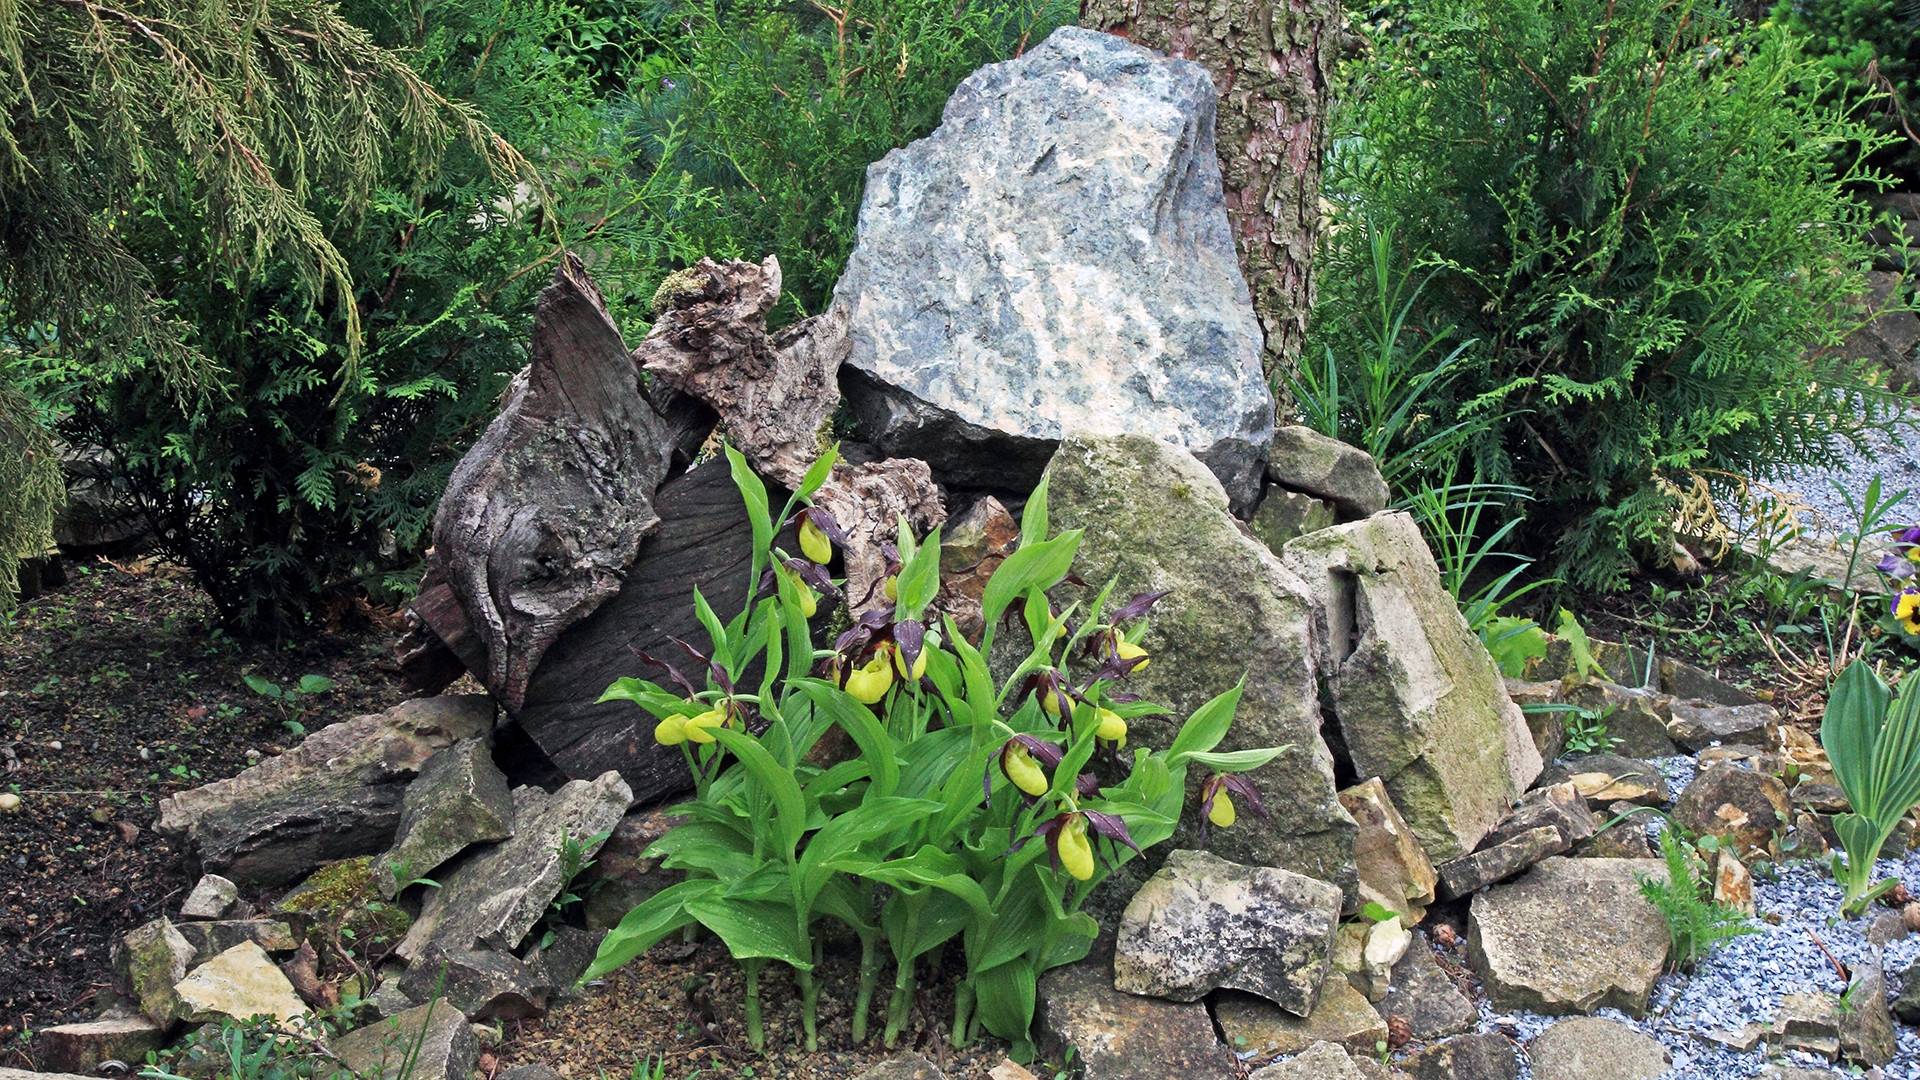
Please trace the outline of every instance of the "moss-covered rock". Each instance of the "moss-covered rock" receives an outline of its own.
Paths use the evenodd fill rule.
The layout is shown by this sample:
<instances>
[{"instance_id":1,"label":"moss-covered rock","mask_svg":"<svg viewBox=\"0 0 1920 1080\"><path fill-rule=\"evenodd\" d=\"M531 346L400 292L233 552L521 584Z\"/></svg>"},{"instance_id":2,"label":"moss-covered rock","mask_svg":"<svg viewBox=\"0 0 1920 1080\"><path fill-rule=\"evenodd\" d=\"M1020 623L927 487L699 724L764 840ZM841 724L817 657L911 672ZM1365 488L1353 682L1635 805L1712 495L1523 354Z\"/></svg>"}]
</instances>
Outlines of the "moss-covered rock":
<instances>
[{"instance_id":1,"label":"moss-covered rock","mask_svg":"<svg viewBox=\"0 0 1920 1080\"><path fill-rule=\"evenodd\" d=\"M1352 851L1357 827L1336 796L1332 756L1320 737L1321 715L1313 665L1312 606L1304 584L1229 515L1226 494L1207 467L1186 450L1146 435L1094 436L1078 433L1067 435L1047 469L1053 530L1085 529L1075 570L1096 586L1115 579L1114 596L1170 589L1154 608L1144 643L1153 661L1129 678L1128 689L1165 706L1180 719L1245 678L1236 721L1220 748L1226 750L1285 745L1292 749L1249 775L1266 796L1267 820L1243 813L1238 824L1210 835L1208 849L1235 863L1283 868L1339 885L1350 903L1357 893ZM1135 726L1139 738L1156 747L1170 744L1175 728L1142 719ZM1196 846L1197 814L1190 812L1167 849ZM1156 862L1150 857L1122 869L1138 885ZM1189 775L1190 806L1197 806L1205 769Z\"/></svg>"}]
</instances>

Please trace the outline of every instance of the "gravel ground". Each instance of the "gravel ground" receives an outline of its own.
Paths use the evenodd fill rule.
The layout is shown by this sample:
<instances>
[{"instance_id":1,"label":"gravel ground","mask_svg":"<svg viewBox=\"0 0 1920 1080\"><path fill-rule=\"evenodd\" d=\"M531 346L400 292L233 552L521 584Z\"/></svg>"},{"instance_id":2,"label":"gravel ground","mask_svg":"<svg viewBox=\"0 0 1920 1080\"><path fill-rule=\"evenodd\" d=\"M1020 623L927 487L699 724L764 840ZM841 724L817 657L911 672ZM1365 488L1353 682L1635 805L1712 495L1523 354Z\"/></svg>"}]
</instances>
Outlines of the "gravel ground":
<instances>
[{"instance_id":1,"label":"gravel ground","mask_svg":"<svg viewBox=\"0 0 1920 1080\"><path fill-rule=\"evenodd\" d=\"M1877 475L1882 479L1883 497L1905 488L1916 492L1905 503L1904 512L1896 515L1888 524L1904 524L1920 518L1920 409L1909 405L1903 420L1893 432L1873 431L1866 434L1871 453L1863 454L1844 448L1841 462L1832 467L1799 469L1768 482L1768 486L1799 497L1820 516L1809 524L1828 534L1853 530L1857 525L1857 515L1834 485L1837 480L1857 505L1863 505L1867 487Z\"/></svg>"},{"instance_id":2,"label":"gravel ground","mask_svg":"<svg viewBox=\"0 0 1920 1080\"><path fill-rule=\"evenodd\" d=\"M1764 1045L1747 1055L1724 1051L1697 1037L1697 1033L1736 1030L1749 1022L1770 1023L1782 996L1791 993L1838 993L1846 987L1809 932L1842 962L1851 966L1870 961L1880 950L1893 994L1898 990L1897 975L1920 956L1920 937L1910 937L1876 950L1865 941L1866 920L1830 923L1842 893L1823 866L1801 863L1783 866L1777 882L1756 882L1756 905L1761 915L1778 914L1780 925L1752 920L1760 932L1725 943L1702 961L1693 976L1669 975L1660 982L1648 1017L1636 1020L1611 1009L1596 1014L1620 1021L1661 1041L1673 1054L1669 1080L1728 1080L1753 1076L1777 1061L1809 1068L1833 1068L1829 1062L1797 1054L1769 1059ZM1483 1002L1481 1032L1501 1032L1527 1043L1558 1019L1525 1012L1497 1015ZM1883 1070L1888 1080L1920 1079L1920 1031L1898 1024L1899 1050L1894 1062ZM1920 854L1910 853L1903 862L1881 860L1879 874L1920 881ZM1522 1080L1533 1075L1523 1053Z\"/></svg>"}]
</instances>

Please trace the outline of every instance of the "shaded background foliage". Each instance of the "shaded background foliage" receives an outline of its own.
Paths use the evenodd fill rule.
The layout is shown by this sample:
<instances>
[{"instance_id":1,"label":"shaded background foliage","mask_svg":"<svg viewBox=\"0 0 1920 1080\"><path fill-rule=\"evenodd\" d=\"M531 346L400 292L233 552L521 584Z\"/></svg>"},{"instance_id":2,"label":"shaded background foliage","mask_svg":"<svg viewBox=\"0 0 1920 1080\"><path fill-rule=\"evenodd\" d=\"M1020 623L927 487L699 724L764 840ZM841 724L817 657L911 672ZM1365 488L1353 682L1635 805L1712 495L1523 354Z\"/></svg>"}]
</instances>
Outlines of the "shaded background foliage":
<instances>
[{"instance_id":1,"label":"shaded background foliage","mask_svg":"<svg viewBox=\"0 0 1920 1080\"><path fill-rule=\"evenodd\" d=\"M643 335L653 287L699 255L781 258L787 286L776 324L822 310L853 244L866 166L932 129L953 86L980 65L1011 57L1078 13L1072 0L454 0L450 3L154 0L119 7L0 0L0 103L7 117L0 176L0 346L22 359L9 377L74 440L114 449L167 554L191 567L232 629L271 637L407 588L445 472L482 428L523 355L533 299L562 248L583 251L629 337ZM1757 31L1712 4L1629 0L1433 0L1354 11L1371 44L1349 66L1327 194L1334 211L1309 362L1325 357L1360 387L1368 364L1434 364L1465 346L1444 379L1406 370L1374 385L1414 388L1402 431L1382 434L1354 401L1302 402L1396 455L1404 489L1465 483L1535 495L1479 519L1488 532L1521 515L1509 542L1579 584L1614 586L1666 538L1666 477L1693 468L1752 474L1824 457L1875 392L1819 352L1843 327L1865 215L1844 191L1874 186L1860 159L1912 172L1865 77L1864 56L1910 102L1914 44L1900 0L1786 0ZM1371 237L1387 234L1413 300L1397 340L1381 317ZM170 39L144 39L115 12L136 12Z\"/></svg>"},{"instance_id":2,"label":"shaded background foliage","mask_svg":"<svg viewBox=\"0 0 1920 1080\"><path fill-rule=\"evenodd\" d=\"M1835 78L1782 27L1748 28L1711 6L1686 0L1468 0L1425 7L1422 21L1375 36L1372 55L1358 67L1327 176L1335 223L1319 264L1321 299L1314 346L1350 367L1348 384L1359 383L1384 331L1372 239L1384 229L1394 237L1393 265L1417 270L1422 280L1388 357L1436 359L1463 345L1465 359L1431 387L1397 451L1415 455L1406 472L1414 488L1465 455L1474 473L1444 478L1531 488L1507 513L1525 518L1512 543L1553 575L1583 588L1619 589L1638 564L1669 549L1675 501L1665 484L1688 470L1765 478L1787 464L1826 462L1882 400L1862 371L1828 357L1845 330L1869 260L1867 210L1846 189L1878 183L1860 157L1887 142L1863 121L1825 106ZM1438 446L1420 443L1446 427L1458 436ZM1855 154L1835 169L1830 155L1851 145Z\"/></svg>"}]
</instances>

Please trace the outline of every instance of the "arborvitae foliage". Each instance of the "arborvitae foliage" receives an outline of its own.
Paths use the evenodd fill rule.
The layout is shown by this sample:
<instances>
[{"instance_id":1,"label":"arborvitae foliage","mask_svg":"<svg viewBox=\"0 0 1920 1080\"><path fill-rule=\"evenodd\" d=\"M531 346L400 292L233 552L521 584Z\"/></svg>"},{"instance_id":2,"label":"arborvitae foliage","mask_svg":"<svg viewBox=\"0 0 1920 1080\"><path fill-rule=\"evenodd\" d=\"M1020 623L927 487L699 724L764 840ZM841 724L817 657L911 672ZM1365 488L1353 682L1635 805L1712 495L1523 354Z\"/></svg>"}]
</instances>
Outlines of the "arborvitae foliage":
<instances>
[{"instance_id":1,"label":"arborvitae foliage","mask_svg":"<svg viewBox=\"0 0 1920 1080\"><path fill-rule=\"evenodd\" d=\"M285 262L307 299L351 294L352 274L312 201L321 191L350 212L365 206L383 175L431 167L454 138L479 147L498 178L510 180L525 163L487 129L478 111L440 95L396 54L380 47L325 0L132 0L126 3L0 1L0 310L17 342L33 328L55 327L67 355L94 361L137 348L178 386L204 379L212 364L194 349L190 331L152 291L148 265L126 246L125 219L152 205L205 222L208 255L223 267L257 266L272 257ZM347 304L340 308L348 341L358 341L358 313Z\"/></svg>"},{"instance_id":2,"label":"arborvitae foliage","mask_svg":"<svg viewBox=\"0 0 1920 1080\"><path fill-rule=\"evenodd\" d=\"M358 208L317 185L306 195L306 212L324 222L353 286L350 304L308 305L302 265L280 257L238 267L225 258L221 225L195 203L145 198L117 226L129 251L150 268L153 291L192 332L193 345L218 364L217 393L185 409L174 400L151 353L137 351L123 364L89 370L91 392L78 395L66 426L71 438L115 449L136 501L152 515L166 553L190 567L224 622L239 632L270 638L350 611L358 597L410 583L434 505L452 465L493 416L507 379L524 365L533 301L564 247L582 251L630 334L643 333L642 306L660 277L694 252L674 240L672 216L695 199L680 176L634 173L627 144L609 138L584 65L545 47L571 16L569 6L547 0L463 0L410 7L373 1L347 8L378 44L403 50L433 92L491 119L505 141L528 148L530 183L502 185L488 161L465 145L444 146L424 165L393 149ZM357 324L365 329L359 359L343 376ZM183 172L175 180L190 189L196 178Z\"/></svg>"},{"instance_id":3,"label":"arborvitae foliage","mask_svg":"<svg viewBox=\"0 0 1920 1080\"><path fill-rule=\"evenodd\" d=\"M1808 52L1821 58L1838 81L1826 92L1829 99L1860 110L1875 129L1894 137L1874 160L1901 173L1909 184L1920 181L1920 124L1920 5L1908 0L1781 0L1771 16L1800 34Z\"/></svg>"},{"instance_id":4,"label":"arborvitae foliage","mask_svg":"<svg viewBox=\"0 0 1920 1080\"><path fill-rule=\"evenodd\" d=\"M1413 35L1378 42L1360 70L1327 176L1336 222L1323 255L1316 335L1338 355L1359 355L1374 284L1369 222L1393 229L1399 265L1432 268L1404 331L1410 340L1453 330L1453 341L1472 341L1471 358L1423 410L1439 426L1466 419L1481 479L1533 488L1518 542L1565 580L1587 587L1620 588L1639 554L1658 553L1670 534L1674 505L1661 483L1693 469L1711 478L1772 475L1785 465L1833 461L1836 442L1877 398L1859 371L1830 357L1830 349L1855 318L1848 302L1863 286L1865 212L1842 188L1869 179L1856 164L1834 171L1831 148L1882 141L1864 126L1815 103L1831 76L1780 27L1741 29L1693 0L1441 0ZM1504 391L1504 410L1459 411L1491 391Z\"/></svg>"},{"instance_id":5,"label":"arborvitae foliage","mask_svg":"<svg viewBox=\"0 0 1920 1080\"><path fill-rule=\"evenodd\" d=\"M677 132L682 137L672 163L715 191L718 202L687 220L709 252L757 259L777 253L784 275L782 303L771 321L782 324L822 309L853 247L866 167L889 151L932 132L953 89L978 67L1017 55L1078 14L1073 0L850 0L841 4L680 0L654 44L673 60L652 79L634 87L624 113L630 129L658 142Z\"/></svg>"}]
</instances>

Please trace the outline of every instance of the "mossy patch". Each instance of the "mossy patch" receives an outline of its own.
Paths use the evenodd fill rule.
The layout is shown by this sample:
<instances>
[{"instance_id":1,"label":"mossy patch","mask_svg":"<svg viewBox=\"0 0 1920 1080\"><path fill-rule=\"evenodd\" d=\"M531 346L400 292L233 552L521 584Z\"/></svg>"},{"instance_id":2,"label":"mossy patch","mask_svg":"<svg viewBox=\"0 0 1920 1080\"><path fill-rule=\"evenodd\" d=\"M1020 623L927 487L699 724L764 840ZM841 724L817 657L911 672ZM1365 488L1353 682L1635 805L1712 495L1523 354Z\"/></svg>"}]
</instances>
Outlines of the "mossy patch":
<instances>
[{"instance_id":1,"label":"mossy patch","mask_svg":"<svg viewBox=\"0 0 1920 1080\"><path fill-rule=\"evenodd\" d=\"M345 941L368 944L399 939L411 927L412 919L399 905L381 900L373 887L370 856L324 864L285 896L278 905L280 911L307 914L311 919L316 948L323 945L331 927L338 926Z\"/></svg>"}]
</instances>

